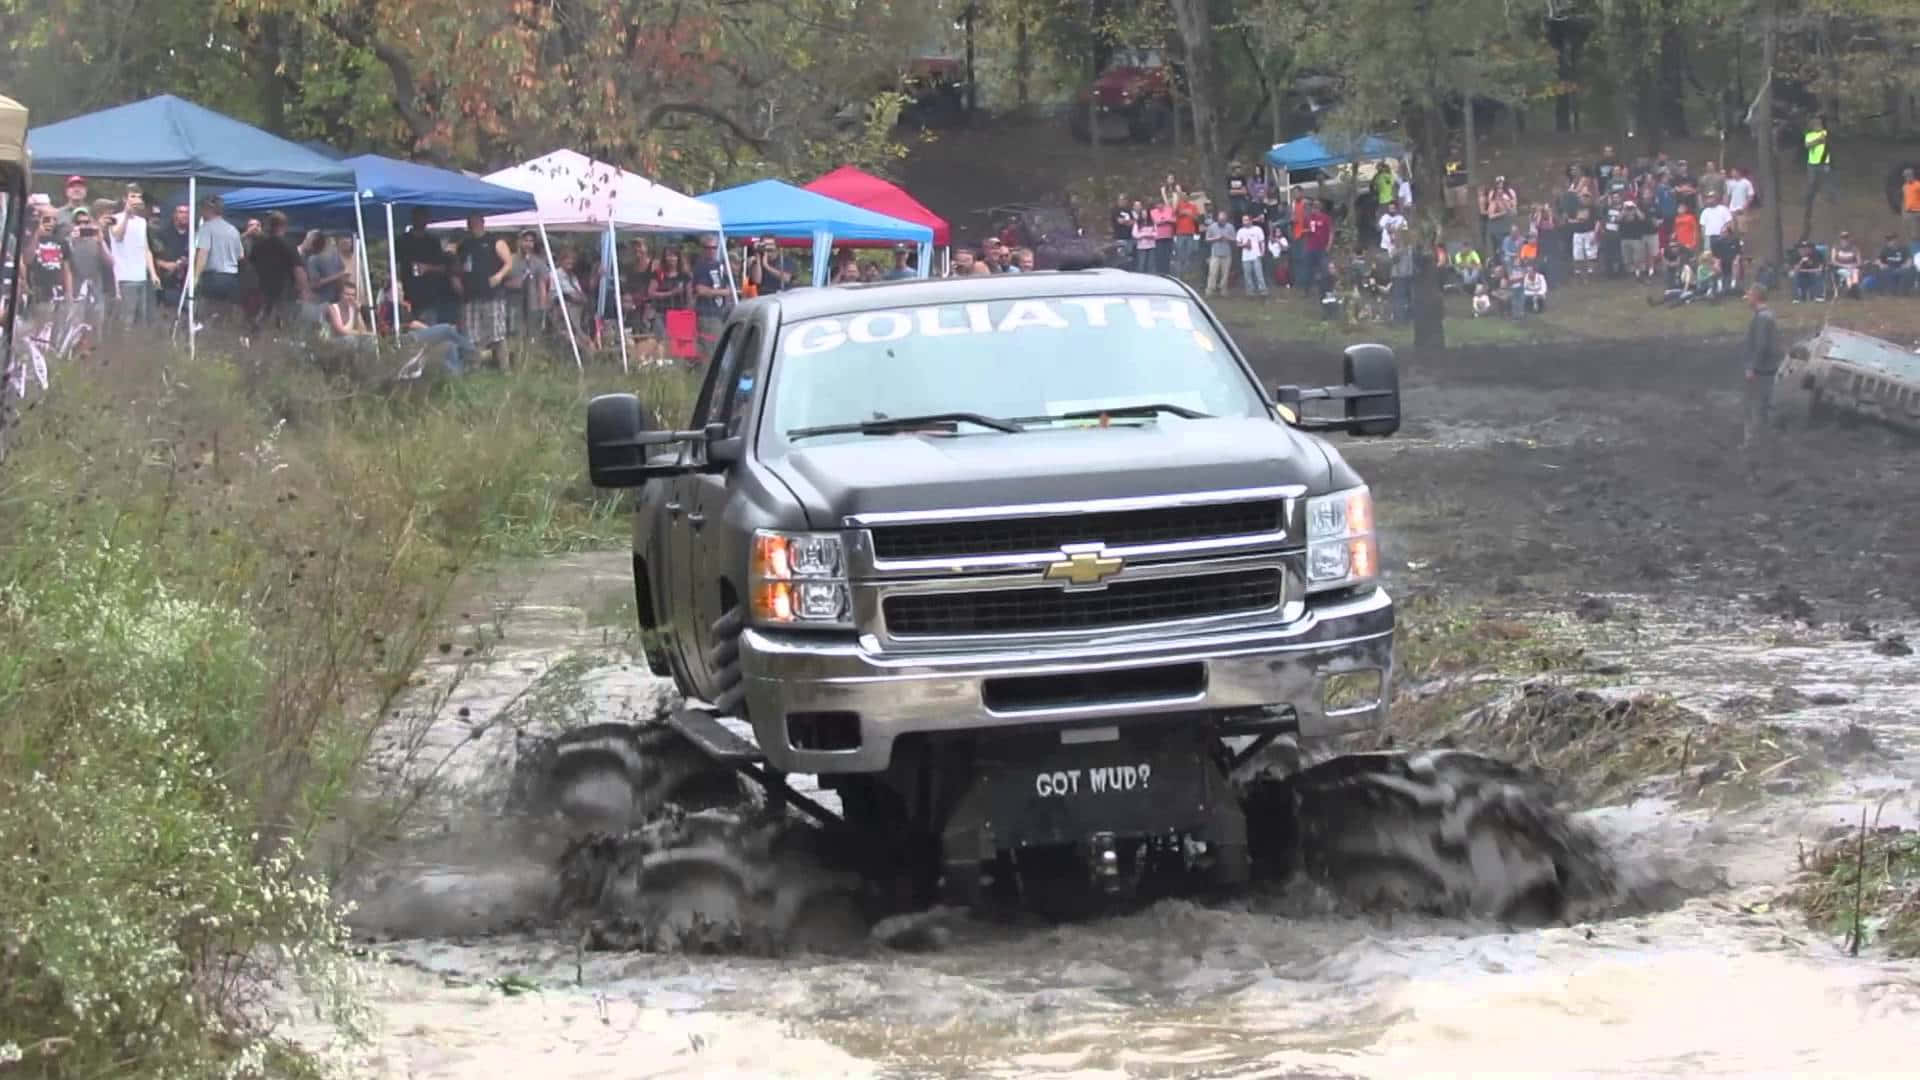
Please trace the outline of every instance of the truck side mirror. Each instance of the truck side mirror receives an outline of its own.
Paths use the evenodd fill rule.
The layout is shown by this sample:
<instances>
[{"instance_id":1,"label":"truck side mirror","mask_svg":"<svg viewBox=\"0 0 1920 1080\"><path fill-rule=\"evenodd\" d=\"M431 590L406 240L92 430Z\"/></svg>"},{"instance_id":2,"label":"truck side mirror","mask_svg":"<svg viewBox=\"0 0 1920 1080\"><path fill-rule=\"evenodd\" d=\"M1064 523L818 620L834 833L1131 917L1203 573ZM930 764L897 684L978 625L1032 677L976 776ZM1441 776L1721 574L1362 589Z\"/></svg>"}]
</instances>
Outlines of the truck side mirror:
<instances>
[{"instance_id":1,"label":"truck side mirror","mask_svg":"<svg viewBox=\"0 0 1920 1080\"><path fill-rule=\"evenodd\" d=\"M727 436L725 424L711 423L704 428L705 441L704 472L721 472L739 461L744 454L744 438L737 436Z\"/></svg>"},{"instance_id":2,"label":"truck side mirror","mask_svg":"<svg viewBox=\"0 0 1920 1080\"><path fill-rule=\"evenodd\" d=\"M655 460L651 455L655 449L686 441L702 434L651 429L641 402L634 394L617 393L596 396L589 402L586 429L589 477L597 488L639 487L652 477L678 475L690 470L680 462L677 451L669 460Z\"/></svg>"},{"instance_id":3,"label":"truck side mirror","mask_svg":"<svg viewBox=\"0 0 1920 1080\"><path fill-rule=\"evenodd\" d=\"M1275 400L1287 422L1306 431L1343 431L1362 437L1382 437L1391 435L1399 429L1401 414L1397 367L1392 349L1379 344L1358 344L1345 349L1342 371L1344 383L1325 387L1276 386ZM1341 401L1342 416L1309 416L1302 405L1311 401Z\"/></svg>"}]
</instances>

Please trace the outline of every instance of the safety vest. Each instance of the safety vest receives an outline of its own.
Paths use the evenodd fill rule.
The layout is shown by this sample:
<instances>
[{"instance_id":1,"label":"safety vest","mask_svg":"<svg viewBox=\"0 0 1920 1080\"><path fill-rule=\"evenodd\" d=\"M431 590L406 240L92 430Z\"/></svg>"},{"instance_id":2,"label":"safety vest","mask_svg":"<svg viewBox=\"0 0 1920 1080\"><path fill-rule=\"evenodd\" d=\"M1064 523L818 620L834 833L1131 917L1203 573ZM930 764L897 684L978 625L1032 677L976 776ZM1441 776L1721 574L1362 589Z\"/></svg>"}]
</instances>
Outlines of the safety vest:
<instances>
[{"instance_id":1,"label":"safety vest","mask_svg":"<svg viewBox=\"0 0 1920 1080\"><path fill-rule=\"evenodd\" d=\"M1805 136L1805 144L1807 151L1807 165L1830 165L1830 153L1827 141L1827 131L1823 128L1808 131Z\"/></svg>"}]
</instances>

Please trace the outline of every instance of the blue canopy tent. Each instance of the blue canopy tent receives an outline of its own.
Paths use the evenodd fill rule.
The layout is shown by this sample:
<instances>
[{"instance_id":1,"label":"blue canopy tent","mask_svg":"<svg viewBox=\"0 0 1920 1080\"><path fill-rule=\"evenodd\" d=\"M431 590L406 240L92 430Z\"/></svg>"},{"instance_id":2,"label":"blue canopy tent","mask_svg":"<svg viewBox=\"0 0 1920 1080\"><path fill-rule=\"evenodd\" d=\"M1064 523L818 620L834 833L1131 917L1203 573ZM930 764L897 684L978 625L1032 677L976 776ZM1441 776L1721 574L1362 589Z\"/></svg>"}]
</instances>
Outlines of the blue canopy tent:
<instances>
[{"instance_id":1,"label":"blue canopy tent","mask_svg":"<svg viewBox=\"0 0 1920 1080\"><path fill-rule=\"evenodd\" d=\"M152 180L187 180L189 204L197 204L200 181L292 188L315 188L351 192L356 182L352 168L309 149L170 94L92 113L30 130L26 139L37 168L50 173ZM181 297L192 349L195 345L194 293L198 275L190 273ZM197 242L197 215L189 214L189 251Z\"/></svg>"},{"instance_id":2,"label":"blue canopy tent","mask_svg":"<svg viewBox=\"0 0 1920 1080\"><path fill-rule=\"evenodd\" d=\"M723 228L728 234L811 238L813 246L813 282L822 284L827 280L833 240L882 240L919 245L918 275L925 278L930 273L933 230L926 225L890 217L776 180L763 180L698 196L700 200L718 208Z\"/></svg>"},{"instance_id":3,"label":"blue canopy tent","mask_svg":"<svg viewBox=\"0 0 1920 1080\"><path fill-rule=\"evenodd\" d=\"M255 213L278 209L300 224L316 227L355 227L360 234L359 256L369 282L372 273L367 263L362 207L369 203L384 208L391 265L396 238L395 207L426 210L431 221L462 220L474 214L489 215L538 210L534 194L477 179L455 171L368 154L346 158L340 163L352 169L356 179L352 191L324 189L241 188L224 194L224 206L230 213ZM561 311L578 367L583 365L564 304ZM401 326L397 288L393 295L396 334ZM550 262L553 258L543 224L539 231ZM397 264L388 268L397 283Z\"/></svg>"},{"instance_id":4,"label":"blue canopy tent","mask_svg":"<svg viewBox=\"0 0 1920 1080\"><path fill-rule=\"evenodd\" d=\"M1267 161L1276 168L1287 171L1303 171L1356 162L1407 158L1407 151L1400 144L1380 136L1366 135L1357 137L1326 134L1310 134L1273 147L1267 154Z\"/></svg>"}]
</instances>

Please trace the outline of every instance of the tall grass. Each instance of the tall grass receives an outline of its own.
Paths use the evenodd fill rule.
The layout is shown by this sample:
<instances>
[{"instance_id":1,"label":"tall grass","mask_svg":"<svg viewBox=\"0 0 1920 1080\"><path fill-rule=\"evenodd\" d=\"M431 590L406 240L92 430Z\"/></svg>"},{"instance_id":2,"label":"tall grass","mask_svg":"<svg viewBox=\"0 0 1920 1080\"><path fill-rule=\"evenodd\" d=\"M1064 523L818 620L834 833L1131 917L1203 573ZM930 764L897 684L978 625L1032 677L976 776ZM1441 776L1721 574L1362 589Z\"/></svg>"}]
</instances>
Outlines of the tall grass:
<instances>
[{"instance_id":1,"label":"tall grass","mask_svg":"<svg viewBox=\"0 0 1920 1080\"><path fill-rule=\"evenodd\" d=\"M311 841L349 791L379 722L428 647L454 576L475 561L604 545L624 535L620 503L587 485L580 447L584 402L592 391L635 388L677 422L690 391L683 375L582 377L559 367L378 391L342 385L275 358L203 356L198 362L126 352L63 371L55 393L27 412L0 480L0 1074L61 1077L286 1073L304 1067L267 1027L259 998L267 971L306 975L321 1000L348 1011L353 998L337 977L341 924L325 887L303 871Z\"/></svg>"}]
</instances>

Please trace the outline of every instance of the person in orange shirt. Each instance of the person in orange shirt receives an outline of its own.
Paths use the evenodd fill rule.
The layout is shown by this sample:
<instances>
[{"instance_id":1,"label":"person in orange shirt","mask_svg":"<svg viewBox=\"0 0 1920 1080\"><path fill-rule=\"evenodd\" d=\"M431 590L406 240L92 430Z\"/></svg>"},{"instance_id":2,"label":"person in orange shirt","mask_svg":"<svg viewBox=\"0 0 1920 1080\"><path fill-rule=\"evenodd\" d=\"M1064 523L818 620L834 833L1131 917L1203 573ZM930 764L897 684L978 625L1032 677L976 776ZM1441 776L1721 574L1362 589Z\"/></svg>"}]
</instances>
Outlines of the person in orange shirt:
<instances>
[{"instance_id":1,"label":"person in orange shirt","mask_svg":"<svg viewBox=\"0 0 1920 1080\"><path fill-rule=\"evenodd\" d=\"M1903 170L1902 196L1903 219L1906 227L1906 238L1910 247L1920 241L1920 181L1912 167Z\"/></svg>"},{"instance_id":2,"label":"person in orange shirt","mask_svg":"<svg viewBox=\"0 0 1920 1080\"><path fill-rule=\"evenodd\" d=\"M1686 250L1690 256L1701 251L1699 221L1691 206L1682 203L1673 222L1672 242Z\"/></svg>"},{"instance_id":3,"label":"person in orange shirt","mask_svg":"<svg viewBox=\"0 0 1920 1080\"><path fill-rule=\"evenodd\" d=\"M1193 272L1198 248L1198 236L1200 211L1189 193L1181 192L1175 207L1174 234L1174 273L1178 276L1185 277Z\"/></svg>"}]
</instances>

